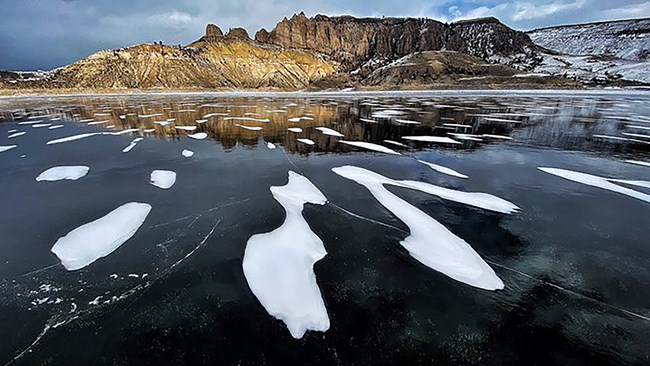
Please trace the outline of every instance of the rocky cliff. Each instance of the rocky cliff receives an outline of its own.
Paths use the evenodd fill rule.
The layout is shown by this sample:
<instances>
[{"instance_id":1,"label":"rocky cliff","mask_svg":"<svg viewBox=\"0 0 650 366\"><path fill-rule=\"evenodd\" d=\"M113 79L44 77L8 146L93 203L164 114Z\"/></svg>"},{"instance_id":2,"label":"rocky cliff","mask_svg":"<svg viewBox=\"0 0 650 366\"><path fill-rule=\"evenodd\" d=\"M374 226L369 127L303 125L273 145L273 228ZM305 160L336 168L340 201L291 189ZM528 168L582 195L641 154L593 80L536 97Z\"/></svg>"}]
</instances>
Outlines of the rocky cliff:
<instances>
[{"instance_id":1,"label":"rocky cliff","mask_svg":"<svg viewBox=\"0 0 650 366\"><path fill-rule=\"evenodd\" d=\"M264 88L297 89L302 88L319 79L336 71L337 64L312 51L285 49L270 45L260 44L249 39L248 34L244 29L236 28L224 34L216 25L208 25L205 36L188 46L141 45L115 50L102 51L61 69L52 76L50 85L71 88Z\"/></svg>"},{"instance_id":2,"label":"rocky cliff","mask_svg":"<svg viewBox=\"0 0 650 366\"><path fill-rule=\"evenodd\" d=\"M513 30L494 18L485 18L446 24L430 19L400 18L356 18L349 16L331 17L319 15L309 19L301 12L290 19L284 18L270 33L263 30L257 33L256 40L287 48L307 49L327 54L352 68L373 59L392 60L416 52L434 50L445 50L461 52L487 60L513 65L529 63L534 59L537 48L525 33Z\"/></svg>"}]
</instances>

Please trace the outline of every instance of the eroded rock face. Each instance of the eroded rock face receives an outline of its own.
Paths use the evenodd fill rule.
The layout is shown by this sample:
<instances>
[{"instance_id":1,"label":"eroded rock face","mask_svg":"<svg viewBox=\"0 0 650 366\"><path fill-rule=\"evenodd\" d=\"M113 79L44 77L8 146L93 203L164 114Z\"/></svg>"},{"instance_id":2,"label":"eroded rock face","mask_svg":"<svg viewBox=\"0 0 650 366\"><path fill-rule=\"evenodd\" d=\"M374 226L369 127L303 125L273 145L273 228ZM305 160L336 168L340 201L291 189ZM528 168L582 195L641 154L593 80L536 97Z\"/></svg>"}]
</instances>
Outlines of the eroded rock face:
<instances>
[{"instance_id":1,"label":"eroded rock face","mask_svg":"<svg viewBox=\"0 0 650 366\"><path fill-rule=\"evenodd\" d=\"M284 18L269 34L268 43L287 48L296 48L309 49L330 55L343 62L356 62L365 61L375 58L385 58L392 59L420 51L435 50L448 50L461 52L486 59L502 56L525 55L532 55L536 48L525 33L511 29L494 18L487 18L446 24L430 19L402 18L355 18L350 16L332 17L318 15L309 19L301 12L290 19Z\"/></svg>"},{"instance_id":2,"label":"eroded rock face","mask_svg":"<svg viewBox=\"0 0 650 366\"><path fill-rule=\"evenodd\" d=\"M208 24L206 28L206 33L203 39L207 42L216 42L223 38L224 36L222 30L217 26L213 24Z\"/></svg>"},{"instance_id":3,"label":"eroded rock face","mask_svg":"<svg viewBox=\"0 0 650 366\"><path fill-rule=\"evenodd\" d=\"M257 42L264 43L269 43L269 34L267 30L263 28L262 27L255 35L255 39Z\"/></svg>"},{"instance_id":4,"label":"eroded rock face","mask_svg":"<svg viewBox=\"0 0 650 366\"><path fill-rule=\"evenodd\" d=\"M229 32L224 36L228 39L243 40L248 40L250 39L247 31L243 28L233 28L229 30Z\"/></svg>"}]
</instances>

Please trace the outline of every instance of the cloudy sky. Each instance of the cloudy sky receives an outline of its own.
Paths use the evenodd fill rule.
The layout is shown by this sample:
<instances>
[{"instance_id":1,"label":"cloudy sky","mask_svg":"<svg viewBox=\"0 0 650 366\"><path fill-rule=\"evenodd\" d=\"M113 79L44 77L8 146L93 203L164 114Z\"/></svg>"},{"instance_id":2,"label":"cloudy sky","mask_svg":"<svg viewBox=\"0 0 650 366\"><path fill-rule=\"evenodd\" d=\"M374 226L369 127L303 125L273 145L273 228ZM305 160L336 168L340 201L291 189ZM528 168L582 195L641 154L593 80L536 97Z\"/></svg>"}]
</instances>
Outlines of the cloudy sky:
<instances>
[{"instance_id":1,"label":"cloudy sky","mask_svg":"<svg viewBox=\"0 0 650 366\"><path fill-rule=\"evenodd\" d=\"M99 50L161 40L168 44L186 44L201 37L207 23L215 23L225 31L231 27L244 26L252 36L260 27L271 28L284 17L303 10L309 17L319 13L330 15L430 17L445 22L461 19L489 16L495 16L511 27L522 30L552 25L629 18L650 17L650 1L634 0L377 0L172 0L0 0L0 69L26 70L49 69L66 64Z\"/></svg>"}]
</instances>

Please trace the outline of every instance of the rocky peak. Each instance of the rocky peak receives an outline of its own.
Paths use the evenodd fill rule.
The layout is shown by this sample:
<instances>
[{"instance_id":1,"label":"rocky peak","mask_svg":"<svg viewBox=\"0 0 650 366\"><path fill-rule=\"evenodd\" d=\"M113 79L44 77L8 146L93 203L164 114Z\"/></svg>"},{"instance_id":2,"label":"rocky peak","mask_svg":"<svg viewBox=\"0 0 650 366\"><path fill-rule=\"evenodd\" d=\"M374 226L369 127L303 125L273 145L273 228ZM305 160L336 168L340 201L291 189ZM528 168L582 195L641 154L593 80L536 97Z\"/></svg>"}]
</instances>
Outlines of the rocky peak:
<instances>
[{"instance_id":1,"label":"rocky peak","mask_svg":"<svg viewBox=\"0 0 650 366\"><path fill-rule=\"evenodd\" d=\"M255 35L255 39L257 42L264 43L269 43L269 35L268 31L264 28L261 28Z\"/></svg>"},{"instance_id":2,"label":"rocky peak","mask_svg":"<svg viewBox=\"0 0 650 366\"><path fill-rule=\"evenodd\" d=\"M250 39L248 33L246 29L237 27L238 28L233 28L229 30L229 32L224 36L228 39L243 40L248 40Z\"/></svg>"},{"instance_id":3,"label":"rocky peak","mask_svg":"<svg viewBox=\"0 0 650 366\"><path fill-rule=\"evenodd\" d=\"M221 29L216 25L212 24L208 24L206 27L206 32L204 38L205 42L215 42L223 38L223 33Z\"/></svg>"}]
</instances>

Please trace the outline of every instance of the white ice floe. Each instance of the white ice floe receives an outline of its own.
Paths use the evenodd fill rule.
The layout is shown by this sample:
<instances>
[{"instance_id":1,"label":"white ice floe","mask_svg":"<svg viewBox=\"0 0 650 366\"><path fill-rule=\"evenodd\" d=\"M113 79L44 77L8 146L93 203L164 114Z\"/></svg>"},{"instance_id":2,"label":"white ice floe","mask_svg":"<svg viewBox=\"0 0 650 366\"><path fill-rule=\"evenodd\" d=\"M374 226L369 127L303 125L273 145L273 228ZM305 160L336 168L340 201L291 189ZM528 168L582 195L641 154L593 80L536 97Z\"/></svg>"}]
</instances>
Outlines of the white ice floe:
<instances>
[{"instance_id":1,"label":"white ice floe","mask_svg":"<svg viewBox=\"0 0 650 366\"><path fill-rule=\"evenodd\" d=\"M34 128L40 128L49 127L53 124L47 123L41 123L37 124L32 124L31 126Z\"/></svg>"},{"instance_id":2,"label":"white ice floe","mask_svg":"<svg viewBox=\"0 0 650 366\"><path fill-rule=\"evenodd\" d=\"M143 138L139 137L140 138L135 138L129 145L122 150L123 153L127 153L133 149L137 144L139 142L143 140Z\"/></svg>"},{"instance_id":3,"label":"white ice floe","mask_svg":"<svg viewBox=\"0 0 650 366\"><path fill-rule=\"evenodd\" d=\"M115 132L105 132L101 134L106 135L118 136L136 132L138 132L141 130L137 128L130 128L132 129L127 129Z\"/></svg>"},{"instance_id":4,"label":"white ice floe","mask_svg":"<svg viewBox=\"0 0 650 366\"><path fill-rule=\"evenodd\" d=\"M207 138L207 133L201 132L194 134L188 134L187 137L189 137L193 139L201 140Z\"/></svg>"},{"instance_id":5,"label":"white ice floe","mask_svg":"<svg viewBox=\"0 0 650 366\"><path fill-rule=\"evenodd\" d=\"M397 119L396 117L395 121L402 124L421 124L421 122L411 120L403 119Z\"/></svg>"},{"instance_id":6,"label":"white ice floe","mask_svg":"<svg viewBox=\"0 0 650 366\"><path fill-rule=\"evenodd\" d=\"M408 140L425 142L438 143L460 144L462 144L461 143L448 137L434 136L403 136L402 139L406 139Z\"/></svg>"},{"instance_id":7,"label":"white ice floe","mask_svg":"<svg viewBox=\"0 0 650 366\"><path fill-rule=\"evenodd\" d=\"M316 127L317 130L321 131L324 135L328 135L338 137L344 137L344 135L332 129L325 127Z\"/></svg>"},{"instance_id":8,"label":"white ice floe","mask_svg":"<svg viewBox=\"0 0 650 366\"><path fill-rule=\"evenodd\" d=\"M19 146L17 145L7 145L3 146L0 146L0 152L3 152L8 151L17 147Z\"/></svg>"},{"instance_id":9,"label":"white ice floe","mask_svg":"<svg viewBox=\"0 0 650 366\"><path fill-rule=\"evenodd\" d=\"M228 113L208 113L203 116L204 119L207 119L212 117L221 116L228 116Z\"/></svg>"},{"instance_id":10,"label":"white ice floe","mask_svg":"<svg viewBox=\"0 0 650 366\"><path fill-rule=\"evenodd\" d=\"M47 128L50 130L58 129L64 127L64 125L63 124L59 124L57 125L53 125Z\"/></svg>"},{"instance_id":11,"label":"white ice floe","mask_svg":"<svg viewBox=\"0 0 650 366\"><path fill-rule=\"evenodd\" d=\"M100 132L95 132L91 133L84 133L70 136L52 140L46 142L47 146L48 145L63 143L73 141L90 137L98 135L102 135L101 134Z\"/></svg>"},{"instance_id":12,"label":"white ice floe","mask_svg":"<svg viewBox=\"0 0 650 366\"><path fill-rule=\"evenodd\" d=\"M466 134L460 133L447 133L452 137L457 140L472 141L480 142L484 140L483 139L475 135Z\"/></svg>"},{"instance_id":13,"label":"white ice floe","mask_svg":"<svg viewBox=\"0 0 650 366\"><path fill-rule=\"evenodd\" d=\"M162 189L168 189L172 187L175 183L176 179L176 173L172 171L164 170L153 170L150 176L150 183L153 185Z\"/></svg>"},{"instance_id":14,"label":"white ice floe","mask_svg":"<svg viewBox=\"0 0 650 366\"><path fill-rule=\"evenodd\" d=\"M133 236L143 223L151 210L151 206L144 203L131 202L120 206L103 217L74 229L55 243L51 250L60 259L61 263L67 270L72 271L85 267L99 259L112 253Z\"/></svg>"},{"instance_id":15,"label":"white ice floe","mask_svg":"<svg viewBox=\"0 0 650 366\"><path fill-rule=\"evenodd\" d=\"M9 134L10 134L14 133L19 131L16 129L12 129L6 132Z\"/></svg>"},{"instance_id":16,"label":"white ice floe","mask_svg":"<svg viewBox=\"0 0 650 366\"><path fill-rule=\"evenodd\" d=\"M483 134L480 136L487 138L497 139L506 140L512 140L513 138L508 136L491 134Z\"/></svg>"},{"instance_id":17,"label":"white ice floe","mask_svg":"<svg viewBox=\"0 0 650 366\"><path fill-rule=\"evenodd\" d=\"M322 241L311 229L302 215L303 206L307 203L322 205L326 203L326 198L308 179L290 170L288 183L284 186L271 188L272 195L282 206L286 212L286 218L280 227L268 233L256 234L248 240L243 259L243 270L250 289L270 315L284 322L294 338L301 338L307 330L326 331L330 327L329 318L313 270L313 265L327 254Z\"/></svg>"},{"instance_id":18,"label":"white ice floe","mask_svg":"<svg viewBox=\"0 0 650 366\"><path fill-rule=\"evenodd\" d=\"M305 144L309 145L313 145L316 143L313 140L305 138L300 138L296 140L298 141Z\"/></svg>"},{"instance_id":19,"label":"white ice floe","mask_svg":"<svg viewBox=\"0 0 650 366\"><path fill-rule=\"evenodd\" d=\"M390 140L384 140L384 142L397 146L404 147L404 148L408 148L408 145L406 145L402 143L396 141Z\"/></svg>"},{"instance_id":20,"label":"white ice floe","mask_svg":"<svg viewBox=\"0 0 650 366\"><path fill-rule=\"evenodd\" d=\"M249 121L266 123L271 122L270 119L259 119L248 117L224 117L223 120L225 121L232 120Z\"/></svg>"},{"instance_id":21,"label":"white ice floe","mask_svg":"<svg viewBox=\"0 0 650 366\"><path fill-rule=\"evenodd\" d=\"M368 123L375 123L375 124L379 123L379 121L370 119L360 118L359 119L360 121Z\"/></svg>"},{"instance_id":22,"label":"white ice floe","mask_svg":"<svg viewBox=\"0 0 650 366\"><path fill-rule=\"evenodd\" d=\"M633 180L613 179L607 179L611 182L620 183L646 188L650 188L650 181L637 180Z\"/></svg>"},{"instance_id":23,"label":"white ice floe","mask_svg":"<svg viewBox=\"0 0 650 366\"><path fill-rule=\"evenodd\" d=\"M175 129L187 131L193 131L197 129L197 126L180 126L176 125L178 126L174 126Z\"/></svg>"},{"instance_id":24,"label":"white ice floe","mask_svg":"<svg viewBox=\"0 0 650 366\"><path fill-rule=\"evenodd\" d=\"M190 150L185 149L183 150L182 151L182 156L187 157L188 157L188 158L193 156L194 154L194 152Z\"/></svg>"},{"instance_id":25,"label":"white ice floe","mask_svg":"<svg viewBox=\"0 0 650 366\"><path fill-rule=\"evenodd\" d=\"M20 132L16 132L9 135L6 137L9 139L21 136L26 134L25 130Z\"/></svg>"},{"instance_id":26,"label":"white ice floe","mask_svg":"<svg viewBox=\"0 0 650 366\"><path fill-rule=\"evenodd\" d=\"M259 131L263 129L262 127L256 126L249 126L238 124L234 124L234 126L240 127L240 128L253 131Z\"/></svg>"},{"instance_id":27,"label":"white ice floe","mask_svg":"<svg viewBox=\"0 0 650 366\"><path fill-rule=\"evenodd\" d=\"M48 181L71 180L76 180L81 178L85 176L88 172L90 168L86 166L58 166L47 169L43 172L37 177L36 176L36 181Z\"/></svg>"},{"instance_id":28,"label":"white ice floe","mask_svg":"<svg viewBox=\"0 0 650 366\"><path fill-rule=\"evenodd\" d=\"M268 149L275 149L276 147L276 145L270 142L267 142L266 145Z\"/></svg>"},{"instance_id":29,"label":"white ice floe","mask_svg":"<svg viewBox=\"0 0 650 366\"><path fill-rule=\"evenodd\" d=\"M469 178L468 176L460 173L450 168L435 164L421 160L417 161L428 166L432 169L441 173L452 176L465 179Z\"/></svg>"},{"instance_id":30,"label":"white ice floe","mask_svg":"<svg viewBox=\"0 0 650 366\"><path fill-rule=\"evenodd\" d=\"M401 155L401 154L391 149L384 146L372 143L365 142L359 141L353 141L341 140L338 142L345 144L361 148L379 152L396 155Z\"/></svg>"},{"instance_id":31,"label":"white ice floe","mask_svg":"<svg viewBox=\"0 0 650 366\"><path fill-rule=\"evenodd\" d=\"M650 162L641 161L633 160L626 160L625 162L637 165L643 166L650 167Z\"/></svg>"},{"instance_id":32,"label":"white ice floe","mask_svg":"<svg viewBox=\"0 0 650 366\"><path fill-rule=\"evenodd\" d=\"M620 186L611 182L616 180L588 174L563 169L544 167L539 167L538 169L544 172L569 180L579 183L607 190L618 193L643 201L650 203L650 195L635 190ZM626 183L631 184L628 182L638 182L636 181L626 181Z\"/></svg>"},{"instance_id":33,"label":"white ice floe","mask_svg":"<svg viewBox=\"0 0 650 366\"><path fill-rule=\"evenodd\" d=\"M300 133L304 131L300 128L289 128L287 129L291 132L298 133Z\"/></svg>"},{"instance_id":34,"label":"white ice floe","mask_svg":"<svg viewBox=\"0 0 650 366\"><path fill-rule=\"evenodd\" d=\"M456 280L481 289L492 290L502 289L505 285L494 272L471 247L467 242L452 233L441 224L417 208L395 195L385 188L384 184L393 185L417 190L436 195L442 198L504 213L514 212L518 207L509 202L494 196L482 193L469 193L452 190L421 182L409 181L397 181L383 176L368 170L352 166L345 166L331 169L337 174L365 186L378 201L409 227L410 235L399 243L407 249L410 255L425 265Z\"/></svg>"}]
</instances>

